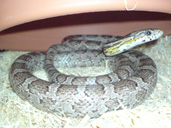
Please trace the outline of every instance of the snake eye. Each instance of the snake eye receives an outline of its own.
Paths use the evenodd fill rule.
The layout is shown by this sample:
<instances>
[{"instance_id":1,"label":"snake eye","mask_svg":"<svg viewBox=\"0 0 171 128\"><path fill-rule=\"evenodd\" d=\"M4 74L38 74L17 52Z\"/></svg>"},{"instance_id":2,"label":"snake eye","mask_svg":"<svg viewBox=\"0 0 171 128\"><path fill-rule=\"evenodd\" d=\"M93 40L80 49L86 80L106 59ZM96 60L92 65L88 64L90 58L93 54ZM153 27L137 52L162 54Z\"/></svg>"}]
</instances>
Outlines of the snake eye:
<instances>
[{"instance_id":1,"label":"snake eye","mask_svg":"<svg viewBox=\"0 0 171 128\"><path fill-rule=\"evenodd\" d=\"M151 35L151 32L149 31L147 31L147 35Z\"/></svg>"}]
</instances>

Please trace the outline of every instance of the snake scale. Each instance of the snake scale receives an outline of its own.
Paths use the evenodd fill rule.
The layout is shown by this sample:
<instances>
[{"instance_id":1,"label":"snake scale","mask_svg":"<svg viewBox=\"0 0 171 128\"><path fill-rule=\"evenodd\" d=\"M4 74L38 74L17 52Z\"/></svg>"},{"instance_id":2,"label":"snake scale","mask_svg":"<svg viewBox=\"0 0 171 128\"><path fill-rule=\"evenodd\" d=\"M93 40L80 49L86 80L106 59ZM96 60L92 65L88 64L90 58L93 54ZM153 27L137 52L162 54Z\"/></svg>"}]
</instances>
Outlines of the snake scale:
<instances>
[{"instance_id":1,"label":"snake scale","mask_svg":"<svg viewBox=\"0 0 171 128\"><path fill-rule=\"evenodd\" d=\"M88 115L91 117L97 117L106 112L128 108L132 108L142 103L153 91L155 87L157 79L157 69L155 64L151 58L140 52L129 49L141 44L158 39L164 33L158 29L145 29L143 30L135 31L125 36L97 35L74 35L65 37L62 44L56 44L50 47L47 52L33 52L22 55L15 60L11 67L9 75L10 83L14 91L23 99L28 101L38 108L60 115L64 115L74 117L81 117ZM95 66L109 67L112 71L106 74L94 76L81 76L67 75L58 71L58 68L93 67ZM45 69L49 77L49 81L43 80L33 75L33 72L41 69Z\"/></svg>"}]
</instances>

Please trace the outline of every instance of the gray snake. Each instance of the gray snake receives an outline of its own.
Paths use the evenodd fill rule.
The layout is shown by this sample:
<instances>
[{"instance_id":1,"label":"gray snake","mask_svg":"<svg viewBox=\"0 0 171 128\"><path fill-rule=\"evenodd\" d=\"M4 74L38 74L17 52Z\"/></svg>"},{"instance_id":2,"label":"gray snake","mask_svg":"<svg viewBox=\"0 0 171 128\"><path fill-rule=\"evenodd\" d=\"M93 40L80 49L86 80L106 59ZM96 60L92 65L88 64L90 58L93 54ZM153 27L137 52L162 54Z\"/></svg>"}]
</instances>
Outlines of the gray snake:
<instances>
[{"instance_id":1,"label":"gray snake","mask_svg":"<svg viewBox=\"0 0 171 128\"><path fill-rule=\"evenodd\" d=\"M91 117L97 117L109 111L119 110L125 108L132 108L140 104L151 95L154 89L157 81L157 69L153 60L143 53L129 49L135 46L134 42L138 42L138 45L157 39L164 33L158 29L146 29L144 30L136 31L123 37L106 35L75 35L66 37L63 41L63 44L58 44L51 46L47 52L33 52L22 55L15 60L11 67L9 75L10 83L14 91L23 99L28 101L38 108L47 111L53 112L59 115L63 115L74 117L81 117L88 115ZM107 74L95 76L81 76L67 75L57 70L57 68L91 67L95 66L108 67L113 71ZM32 74L35 70L45 69L49 77L49 82L38 78Z\"/></svg>"}]
</instances>

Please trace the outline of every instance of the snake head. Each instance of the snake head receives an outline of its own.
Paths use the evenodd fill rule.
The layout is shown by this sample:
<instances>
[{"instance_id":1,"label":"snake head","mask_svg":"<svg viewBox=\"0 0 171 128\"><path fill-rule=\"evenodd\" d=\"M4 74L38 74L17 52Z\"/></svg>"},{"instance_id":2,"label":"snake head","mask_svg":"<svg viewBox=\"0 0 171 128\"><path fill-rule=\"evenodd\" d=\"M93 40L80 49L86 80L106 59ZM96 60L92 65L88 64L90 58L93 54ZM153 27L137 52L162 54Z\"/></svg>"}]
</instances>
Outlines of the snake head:
<instances>
[{"instance_id":1,"label":"snake head","mask_svg":"<svg viewBox=\"0 0 171 128\"><path fill-rule=\"evenodd\" d=\"M105 43L107 44L103 46L103 51L106 56L113 56L121 53L137 46L149 42L156 40L162 36L163 35L163 31L159 29L145 29L141 30L132 32L129 34L120 39L113 42Z\"/></svg>"},{"instance_id":2,"label":"snake head","mask_svg":"<svg viewBox=\"0 0 171 128\"><path fill-rule=\"evenodd\" d=\"M146 43L152 41L156 40L162 36L163 35L163 31L159 29L143 29L145 30L136 31L129 34L124 37L133 37L133 41L134 41L137 43L134 45L138 44L138 45Z\"/></svg>"}]
</instances>

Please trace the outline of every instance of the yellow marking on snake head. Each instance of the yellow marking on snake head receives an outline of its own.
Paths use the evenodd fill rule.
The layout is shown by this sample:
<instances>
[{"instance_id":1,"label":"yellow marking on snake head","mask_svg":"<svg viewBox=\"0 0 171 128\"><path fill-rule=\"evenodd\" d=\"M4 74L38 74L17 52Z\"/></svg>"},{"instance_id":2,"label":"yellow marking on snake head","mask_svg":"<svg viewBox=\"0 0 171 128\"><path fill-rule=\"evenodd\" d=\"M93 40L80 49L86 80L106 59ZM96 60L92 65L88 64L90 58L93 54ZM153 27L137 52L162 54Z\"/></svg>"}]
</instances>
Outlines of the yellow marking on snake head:
<instances>
[{"instance_id":1,"label":"yellow marking on snake head","mask_svg":"<svg viewBox=\"0 0 171 128\"><path fill-rule=\"evenodd\" d=\"M109 47L104 49L104 54L108 56L112 56L123 52L126 50L127 50L131 49L129 47L134 44L131 44L139 38L141 37L137 37L132 39L132 37L127 37L129 38L125 38L121 40L120 40L117 42L115 42L109 46ZM124 46L126 47L123 47Z\"/></svg>"},{"instance_id":2,"label":"yellow marking on snake head","mask_svg":"<svg viewBox=\"0 0 171 128\"><path fill-rule=\"evenodd\" d=\"M113 55L111 54L115 53L119 51L119 48L113 46L113 47L108 48L104 50L105 55Z\"/></svg>"},{"instance_id":3,"label":"yellow marking on snake head","mask_svg":"<svg viewBox=\"0 0 171 128\"><path fill-rule=\"evenodd\" d=\"M116 42L107 48L104 49L104 54L108 56L111 56L117 54L115 53L119 53L123 51L119 49L124 45L131 44L132 43L132 39L131 41L129 37L129 41L128 38L125 39L121 40L118 42Z\"/></svg>"}]
</instances>

